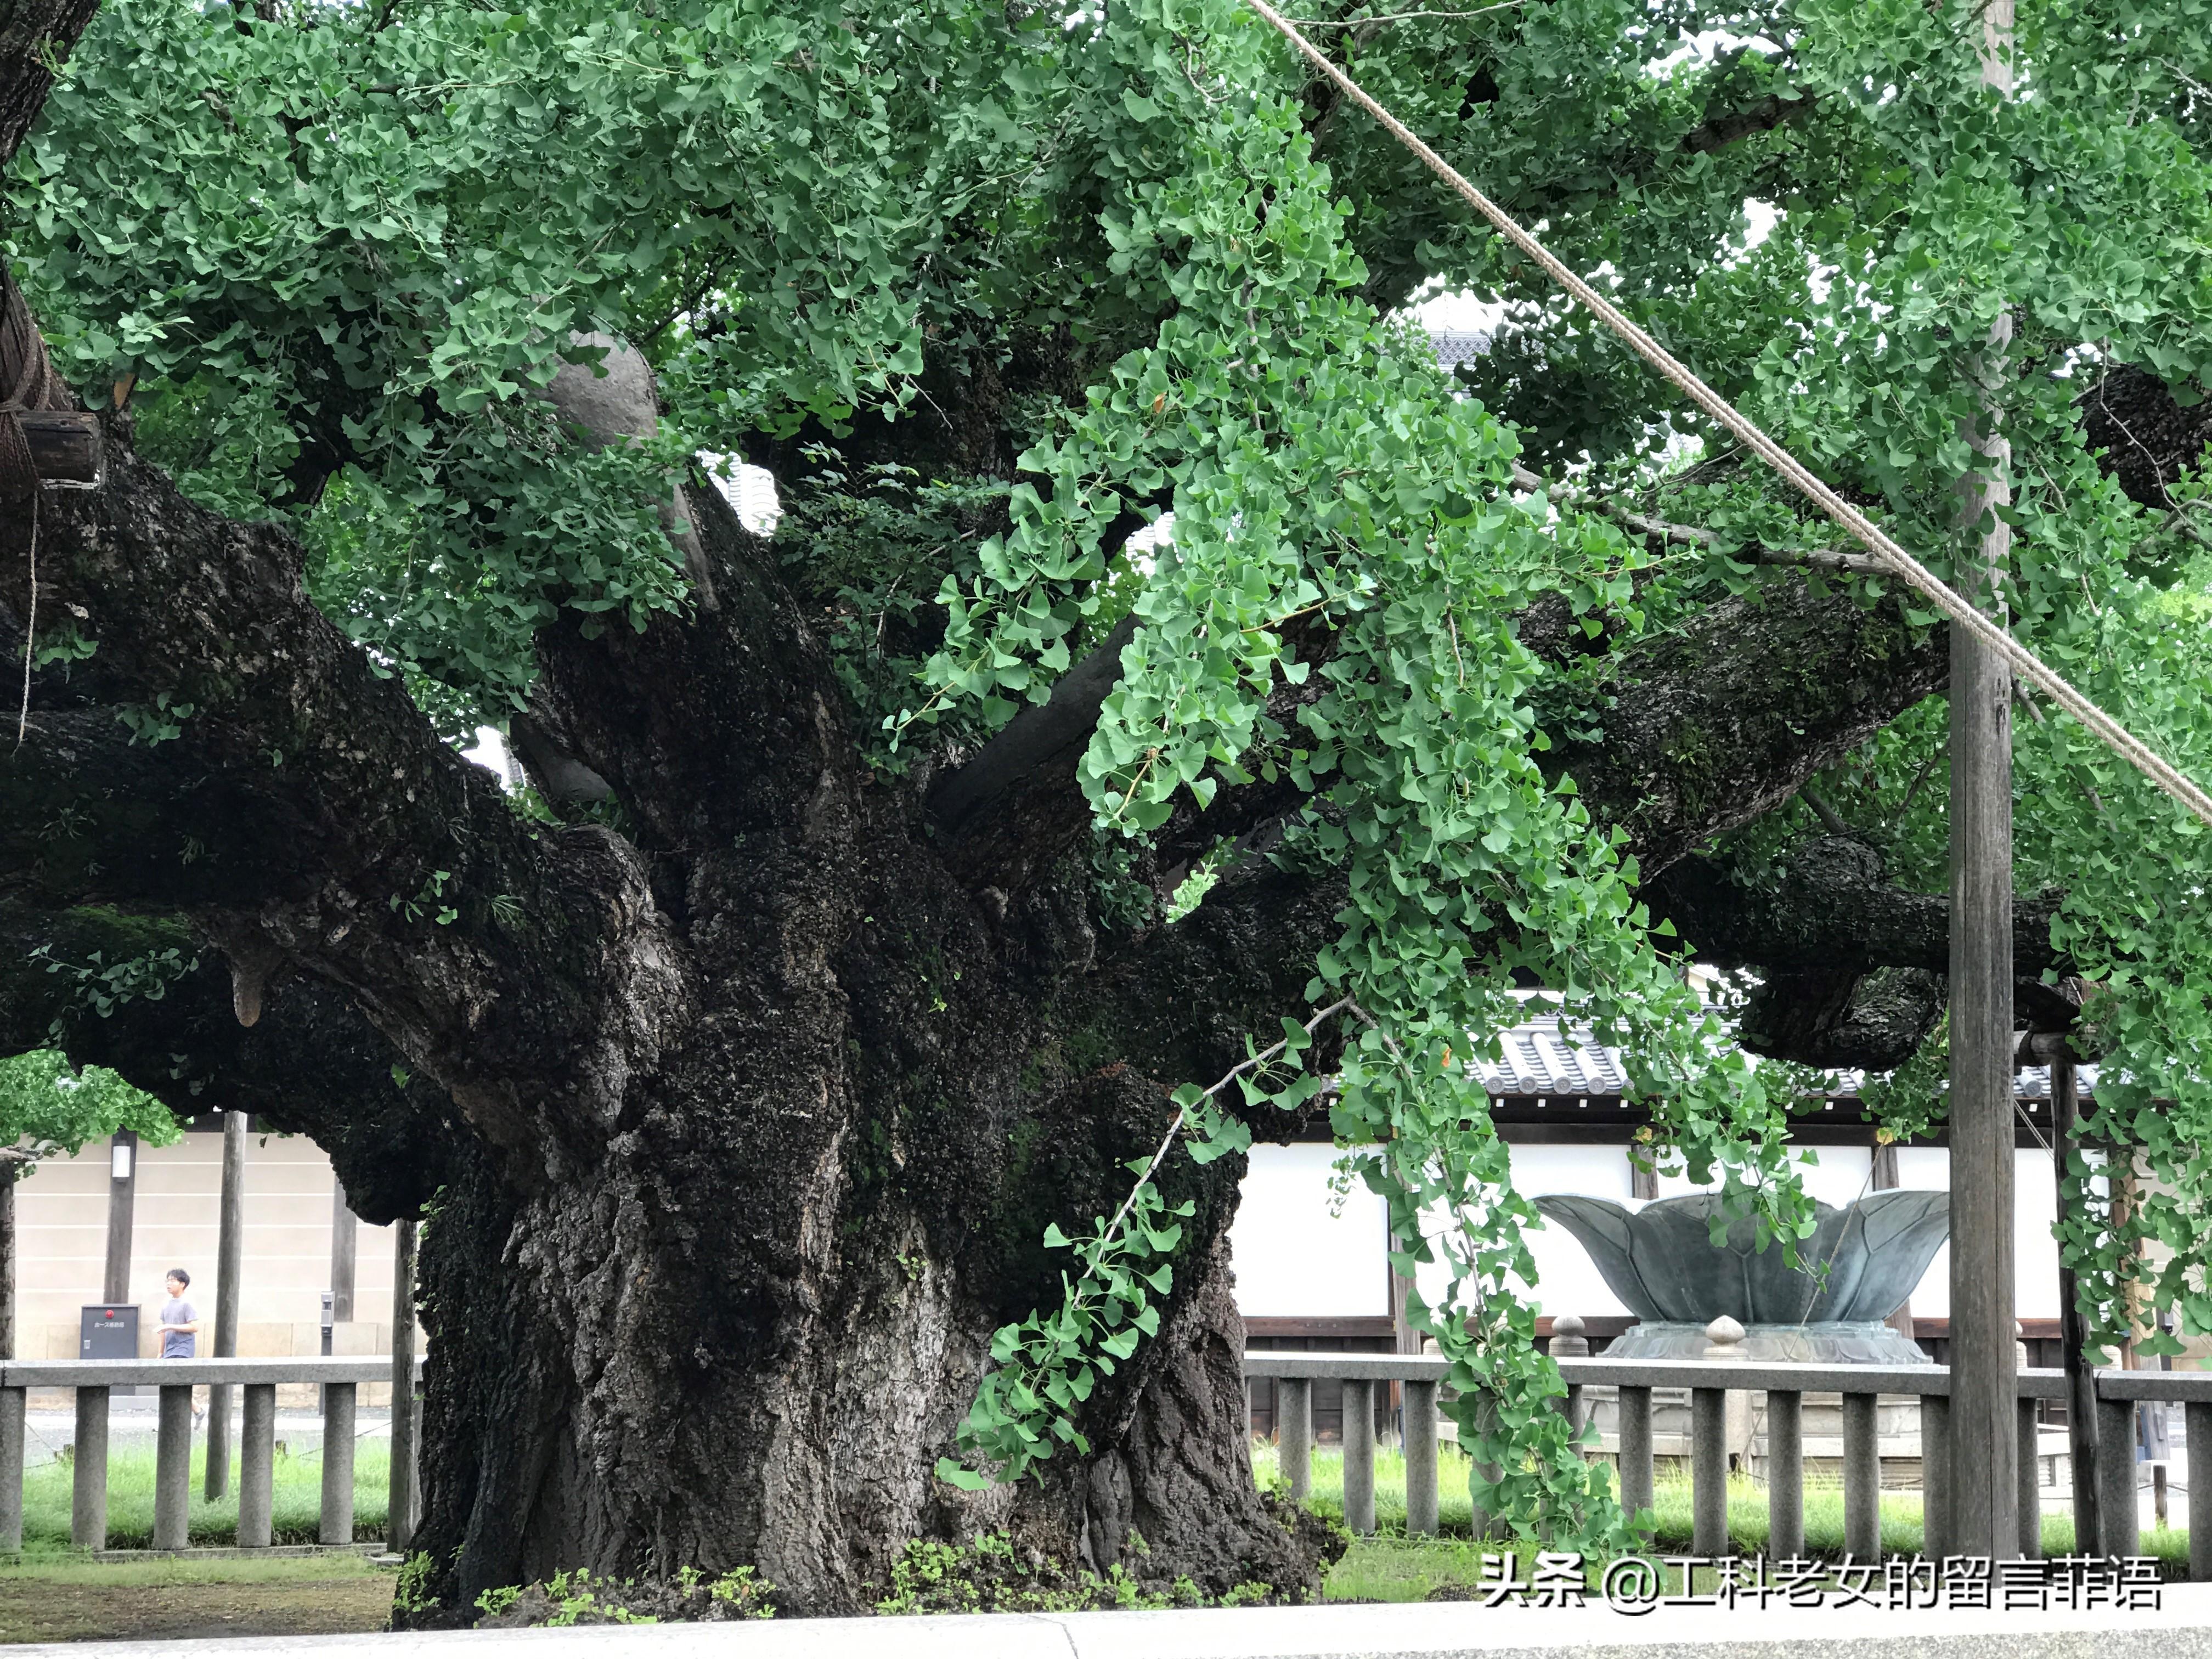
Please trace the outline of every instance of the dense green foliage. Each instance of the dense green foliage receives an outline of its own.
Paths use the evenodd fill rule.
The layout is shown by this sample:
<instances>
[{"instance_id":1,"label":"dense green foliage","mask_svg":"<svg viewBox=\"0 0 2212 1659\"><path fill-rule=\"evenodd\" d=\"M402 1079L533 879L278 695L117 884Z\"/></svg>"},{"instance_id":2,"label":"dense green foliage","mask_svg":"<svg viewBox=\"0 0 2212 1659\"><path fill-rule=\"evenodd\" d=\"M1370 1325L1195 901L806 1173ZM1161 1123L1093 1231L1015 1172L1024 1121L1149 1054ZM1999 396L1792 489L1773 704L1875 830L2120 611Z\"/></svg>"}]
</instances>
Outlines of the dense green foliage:
<instances>
[{"instance_id":1,"label":"dense green foliage","mask_svg":"<svg viewBox=\"0 0 2212 1659\"><path fill-rule=\"evenodd\" d=\"M149 1146L172 1145L182 1133L168 1108L104 1067L73 1068L64 1055L53 1050L38 1050L0 1060L0 1146L20 1146L40 1158L72 1154L93 1139L121 1130L133 1131Z\"/></svg>"},{"instance_id":2,"label":"dense green foliage","mask_svg":"<svg viewBox=\"0 0 2212 1659\"><path fill-rule=\"evenodd\" d=\"M1619 1536L1605 1478L1578 1457L1516 1285L1533 1215L1463 1057L1525 1012L1513 988L1533 978L1627 1050L1668 1146L1787 1241L1810 1231L1786 1135L1792 1073L1753 1064L1680 977L1638 897L1635 864L1544 761L1553 736L1602 724L1614 655L1540 659L1515 619L1539 595L1563 595L1595 638L1662 634L1723 594L1800 578L1730 555L1828 545L1829 530L1723 448L1626 354L1594 335L1364 118L1315 93L1284 46L1231 0L927 5L663 0L616 9L545 0L503 11L445 0L247 12L126 0L106 9L12 176L17 258L66 374L91 392L135 375L145 434L198 493L240 514L290 515L314 550L313 592L453 730L502 714L528 685L530 634L565 607L613 626L687 599L652 506L663 471L695 448L783 456L793 510L778 539L793 582L839 620L855 716L891 768L920 744L1000 724L1127 610L1143 619L1084 767L1105 836L1145 837L1181 799L1287 775L1316 803L1284 856L1343 868L1351 897L1309 994L1355 1018L1333 1121L1416 1261L1447 1261L1451 1294L1418 1315L1453 1359L1462 1438L1501 1470L1484 1501L1515 1528ZM2021 635L2197 778L2212 776L2200 485L2176 477L2170 516L2130 501L2084 444L2079 400L2114 364L2143 366L2192 391L2212 370L2204 94L2179 64L2212 61L2204 0L2063 0L2022 5L2014 96L1980 85L1974 12L1893 0L1801 0L1785 8L1557 0L1324 31L1366 85L1759 421L1948 572L1974 528L1956 524L1965 419L1990 403L2014 444L2015 556L2002 596ZM2067 889L2054 936L2097 988L2088 1033L2105 1059L2097 1124L2161 1183L2121 1230L2086 1201L2067 1226L2109 1331L2135 1243L2166 1246L2155 1295L2212 1330L2212 1096L2203 836L2063 720L2021 722L2019 886ZM1007 1331L967 1439L1001 1474L1074 1436L1066 1406L1149 1328L1177 1237L1144 1186L1122 1217L1091 1224L1064 1306ZM1905 882L1942 884L1942 710L1921 708L1820 782ZM590 329L636 340L656 362L669 422L659 447L581 456L532 397ZM1428 283L1507 307L1474 399L1397 316ZM1512 459L1717 532L1715 546L1653 556L1600 513L1515 495ZM869 444L959 398L985 435L873 471ZM1306 1098L1296 1042L1235 1080L1252 1100ZM1753 867L1810 827L1798 806L1745 829L1724 851ZM1206 1153L1249 1135L1193 1081L1180 1097ZM1173 511L1173 539L1141 562L1121 551L1128 525ZM1284 682L1316 689L1289 721L1267 712ZM2009 356L1982 361L1998 313L2014 320ZM1316 616L1326 649L1290 642Z\"/></svg>"}]
</instances>

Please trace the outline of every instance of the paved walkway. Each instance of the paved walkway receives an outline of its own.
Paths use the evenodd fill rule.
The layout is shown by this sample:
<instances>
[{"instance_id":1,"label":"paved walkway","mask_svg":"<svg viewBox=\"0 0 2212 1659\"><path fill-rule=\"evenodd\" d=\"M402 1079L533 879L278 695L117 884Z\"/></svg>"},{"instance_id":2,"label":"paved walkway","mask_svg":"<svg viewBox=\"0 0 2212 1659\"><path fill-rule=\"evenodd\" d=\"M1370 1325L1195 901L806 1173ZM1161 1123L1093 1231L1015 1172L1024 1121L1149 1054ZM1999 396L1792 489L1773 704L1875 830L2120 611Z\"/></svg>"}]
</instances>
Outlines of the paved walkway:
<instances>
[{"instance_id":1,"label":"paved walkway","mask_svg":"<svg viewBox=\"0 0 2212 1659\"><path fill-rule=\"evenodd\" d=\"M2212 1659L2212 1586L2169 1586L2160 1613L2118 1615L2112 1610L2005 1613L1794 1610L1719 1612L1705 1608L1666 1608L1634 1619L1604 1610L1483 1609L1465 1604L856 1620L376 1636L29 1645L9 1650L18 1659L388 1659L399 1653L434 1659Z\"/></svg>"}]
</instances>

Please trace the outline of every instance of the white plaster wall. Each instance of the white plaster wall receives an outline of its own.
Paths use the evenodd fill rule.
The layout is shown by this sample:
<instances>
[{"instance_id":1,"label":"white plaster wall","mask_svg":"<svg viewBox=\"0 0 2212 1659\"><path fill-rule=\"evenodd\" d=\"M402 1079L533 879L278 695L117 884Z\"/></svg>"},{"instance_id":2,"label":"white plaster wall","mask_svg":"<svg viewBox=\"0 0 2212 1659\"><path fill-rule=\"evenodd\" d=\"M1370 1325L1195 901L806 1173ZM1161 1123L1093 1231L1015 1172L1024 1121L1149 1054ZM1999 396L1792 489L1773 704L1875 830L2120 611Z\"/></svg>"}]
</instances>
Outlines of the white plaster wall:
<instances>
[{"instance_id":1,"label":"white plaster wall","mask_svg":"<svg viewBox=\"0 0 2212 1659\"><path fill-rule=\"evenodd\" d=\"M2054 1318L2059 1316L2057 1246L2051 1234L2057 1211L2055 1179L2051 1155L2039 1147L2015 1151L2014 1180L2015 1218L2015 1317ZM1946 1148L1899 1148L1899 1170L1901 1185L1912 1188L1948 1190L1949 1158ZM1911 1298L1915 1316L1948 1317L1950 1250L1948 1243L1935 1257Z\"/></svg>"},{"instance_id":2,"label":"white plaster wall","mask_svg":"<svg viewBox=\"0 0 2212 1659\"><path fill-rule=\"evenodd\" d=\"M1230 1241L1239 1309L1244 1316L1324 1317L1389 1314L1385 1210L1382 1199L1357 1183L1334 1215L1329 1186L1338 1153L1326 1144L1259 1145L1253 1146Z\"/></svg>"}]
</instances>

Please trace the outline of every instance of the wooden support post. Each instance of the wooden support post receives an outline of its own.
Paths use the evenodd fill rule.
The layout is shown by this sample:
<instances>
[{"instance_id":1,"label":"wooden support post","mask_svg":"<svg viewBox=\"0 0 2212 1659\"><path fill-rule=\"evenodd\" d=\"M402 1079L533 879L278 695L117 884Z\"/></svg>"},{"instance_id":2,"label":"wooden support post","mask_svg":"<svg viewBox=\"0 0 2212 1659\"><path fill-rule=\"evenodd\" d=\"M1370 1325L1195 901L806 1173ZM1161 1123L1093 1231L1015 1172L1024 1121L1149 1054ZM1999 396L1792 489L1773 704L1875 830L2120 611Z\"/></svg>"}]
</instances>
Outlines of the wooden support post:
<instances>
[{"instance_id":1,"label":"wooden support post","mask_svg":"<svg viewBox=\"0 0 2212 1659\"><path fill-rule=\"evenodd\" d=\"M212 1351L215 1358L232 1358L236 1356L242 1258L243 1179L248 1118L245 1112L224 1112L218 1233L216 1297ZM229 1488L231 1387L219 1383L210 1386L204 1493L210 1501L223 1497Z\"/></svg>"},{"instance_id":2,"label":"wooden support post","mask_svg":"<svg viewBox=\"0 0 2212 1659\"><path fill-rule=\"evenodd\" d=\"M153 1549L179 1552L187 1547L191 1489L190 1461L191 1444L192 1390L190 1385L161 1385L159 1389Z\"/></svg>"},{"instance_id":3,"label":"wooden support post","mask_svg":"<svg viewBox=\"0 0 2212 1659\"><path fill-rule=\"evenodd\" d=\"M2185 1407L2185 1427L2188 1452L2189 1579L2200 1583L2212 1581L2212 1402L2188 1402Z\"/></svg>"},{"instance_id":4,"label":"wooden support post","mask_svg":"<svg viewBox=\"0 0 2212 1659\"><path fill-rule=\"evenodd\" d=\"M1693 1528L1692 1553L1701 1558L1717 1559L1729 1554L1727 1505L1728 1446L1727 1419L1728 1392L1723 1389L1699 1388L1692 1389L1692 1446Z\"/></svg>"},{"instance_id":5,"label":"wooden support post","mask_svg":"<svg viewBox=\"0 0 2212 1659\"><path fill-rule=\"evenodd\" d=\"M1933 1560L1954 1553L1952 1545L1954 1527L1951 1501L1950 1401L1943 1395L1923 1395L1919 1400L1922 1455L1923 1534L1923 1553Z\"/></svg>"},{"instance_id":6,"label":"wooden support post","mask_svg":"<svg viewBox=\"0 0 2212 1659\"><path fill-rule=\"evenodd\" d=\"M395 1228L391 1439L387 1539L392 1552L404 1555L411 1544L416 1497L415 1487L415 1451L418 1433L419 1408L414 1382L414 1296L417 1222L403 1218ZM1431 1480L1433 1486L1433 1388L1431 1399ZM1408 1455L1409 1504L1413 1463L1409 1435Z\"/></svg>"},{"instance_id":7,"label":"wooden support post","mask_svg":"<svg viewBox=\"0 0 2212 1659\"><path fill-rule=\"evenodd\" d=\"M1880 1474L1877 1428L1878 1398L1872 1394L1843 1394L1844 1528L1846 1553L1861 1561L1875 1561L1881 1553Z\"/></svg>"},{"instance_id":8,"label":"wooden support post","mask_svg":"<svg viewBox=\"0 0 2212 1659\"><path fill-rule=\"evenodd\" d=\"M1769 1493L1769 1556L1778 1561L1802 1558L1804 1546L1802 1466L1802 1393L1776 1390L1767 1394L1767 1476Z\"/></svg>"},{"instance_id":9,"label":"wooden support post","mask_svg":"<svg viewBox=\"0 0 2212 1659\"><path fill-rule=\"evenodd\" d=\"M333 1299L332 1317L337 1323L349 1323L354 1320L356 1283L357 1220L349 1206L343 1183L334 1180L331 1261L331 1287Z\"/></svg>"},{"instance_id":10,"label":"wooden support post","mask_svg":"<svg viewBox=\"0 0 2212 1659\"><path fill-rule=\"evenodd\" d=\"M324 1386L322 1471L319 1537L323 1544L349 1544L353 1543L356 1384L335 1382Z\"/></svg>"},{"instance_id":11,"label":"wooden support post","mask_svg":"<svg viewBox=\"0 0 2212 1659\"><path fill-rule=\"evenodd\" d=\"M109 1411L109 1389L105 1387L78 1387L75 1394L75 1435L73 1452L71 1543L80 1549L99 1549L106 1547Z\"/></svg>"},{"instance_id":12,"label":"wooden support post","mask_svg":"<svg viewBox=\"0 0 2212 1659\"><path fill-rule=\"evenodd\" d=\"M2018 1407L2019 1460L2019 1548L2021 1559L2034 1560L2042 1559L2039 1413L2037 1401L2022 1398Z\"/></svg>"},{"instance_id":13,"label":"wooden support post","mask_svg":"<svg viewBox=\"0 0 2212 1659\"><path fill-rule=\"evenodd\" d=\"M273 1481L275 1384L249 1384L243 1385L240 1439L240 1472L237 1541L241 1548L268 1548L273 1538Z\"/></svg>"},{"instance_id":14,"label":"wooden support post","mask_svg":"<svg viewBox=\"0 0 2212 1659\"><path fill-rule=\"evenodd\" d=\"M22 1546L23 1480L25 1465L27 1389L20 1387L0 1387L0 1556L18 1553ZM0 1171L0 1180L5 1180L5 1171Z\"/></svg>"},{"instance_id":15,"label":"wooden support post","mask_svg":"<svg viewBox=\"0 0 2212 1659\"><path fill-rule=\"evenodd\" d=\"M1650 1388L1623 1384L1618 1389L1620 1502L1631 1518L1652 1507L1654 1484L1652 1433L1652 1399Z\"/></svg>"},{"instance_id":16,"label":"wooden support post","mask_svg":"<svg viewBox=\"0 0 2212 1659\"><path fill-rule=\"evenodd\" d=\"M2011 671L2001 656L1963 629L1952 631L1949 694L1950 766L1950 1343L1953 1519L1957 1553L2001 1559L2011 1556L2018 1538L2014 1233L2014 1071L2012 854ZM2012 318L2001 312L1971 372L1982 406L1964 433L1978 461L1960 481L1961 524L1979 535L1979 557L1963 559L1958 586L1985 609L2002 609L1995 583L2009 555L2009 444L1998 428ZM2002 94L2010 88L2014 0L1988 0L1980 7L1982 82Z\"/></svg>"},{"instance_id":17,"label":"wooden support post","mask_svg":"<svg viewBox=\"0 0 2212 1659\"><path fill-rule=\"evenodd\" d=\"M1403 1430L1408 1535L1417 1536L1436 1534L1439 1522L1437 1409L1437 1382L1410 1380L1404 1384Z\"/></svg>"},{"instance_id":18,"label":"wooden support post","mask_svg":"<svg viewBox=\"0 0 2212 1659\"><path fill-rule=\"evenodd\" d=\"M2066 1376L2069 1449L2076 1554L2095 1556L2103 1553L2099 1521L2099 1418L2077 1275L2066 1261L2062 1249L2058 1266L2062 1363ZM2067 1176L2077 1151L2079 1104L2078 1081L2074 1060L2063 1050L2052 1058L2053 1159L2057 1176L2057 1213L2063 1219L2068 1213Z\"/></svg>"},{"instance_id":19,"label":"wooden support post","mask_svg":"<svg viewBox=\"0 0 2212 1659\"><path fill-rule=\"evenodd\" d=\"M1291 1502L1302 1504L1310 1494L1313 1435L1311 1404L1312 1384L1309 1378L1277 1378L1278 1468L1286 1482Z\"/></svg>"},{"instance_id":20,"label":"wooden support post","mask_svg":"<svg viewBox=\"0 0 2212 1659\"><path fill-rule=\"evenodd\" d=\"M1374 1488L1376 1449L1374 1382L1368 1379L1345 1379L1342 1383L1343 1505L1346 1527L1356 1535L1372 1534L1376 1527Z\"/></svg>"},{"instance_id":21,"label":"wooden support post","mask_svg":"<svg viewBox=\"0 0 2212 1659\"><path fill-rule=\"evenodd\" d=\"M136 1172L139 1149L135 1132L118 1129L112 1137L107 1235L104 1263L102 1301L112 1304L126 1304L129 1299L132 1249Z\"/></svg>"}]
</instances>

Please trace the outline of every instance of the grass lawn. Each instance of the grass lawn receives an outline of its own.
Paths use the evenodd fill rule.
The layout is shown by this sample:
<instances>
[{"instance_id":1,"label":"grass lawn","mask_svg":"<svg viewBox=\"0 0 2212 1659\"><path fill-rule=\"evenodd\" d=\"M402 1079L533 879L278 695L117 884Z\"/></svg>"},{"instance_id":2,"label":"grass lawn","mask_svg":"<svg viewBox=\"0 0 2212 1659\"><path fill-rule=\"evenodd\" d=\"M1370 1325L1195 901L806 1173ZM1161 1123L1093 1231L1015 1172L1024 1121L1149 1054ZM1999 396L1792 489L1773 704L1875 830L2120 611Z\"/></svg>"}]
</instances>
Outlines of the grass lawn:
<instances>
[{"instance_id":1,"label":"grass lawn","mask_svg":"<svg viewBox=\"0 0 2212 1659\"><path fill-rule=\"evenodd\" d=\"M112 1452L109 1459L107 1541L111 1548L150 1548L153 1525L155 1457L152 1449ZM281 1452L275 1458L272 1522L276 1544L311 1544L318 1542L322 1467L319 1453L297 1458ZM58 1457L25 1469L24 1540L27 1552L65 1548L70 1545L73 1463ZM239 1467L234 1457L229 1496L211 1504L202 1498L204 1446L194 1446L188 1541L194 1547L235 1545ZM357 1453L355 1476L355 1537L361 1541L383 1538L387 1511L388 1462L378 1442L375 1451L364 1447Z\"/></svg>"},{"instance_id":2,"label":"grass lawn","mask_svg":"<svg viewBox=\"0 0 2212 1659\"><path fill-rule=\"evenodd\" d=\"M360 1632L383 1629L390 1610L393 1576L344 1551L307 1558L160 1559L119 1564L97 1563L68 1549L71 1466L57 1459L26 1471L25 1553L13 1564L0 1560L0 1642L106 1638L156 1639L232 1635ZM1413 1539L1405 1534L1404 1461L1399 1452L1378 1448L1376 1469L1376 1534L1355 1540L1323 1585L1328 1601L1413 1601L1478 1584L1485 1545L1472 1540L1468 1461L1449 1445L1439 1448L1440 1537ZM150 1542L155 1458L150 1451L114 1455L110 1466L110 1546L145 1548ZM276 1466L275 1517L277 1543L313 1543L318 1528L320 1458L278 1456ZM1807 1553L1837 1557L1844 1547L1841 1488L1808 1483L1806 1493ZM1741 1478L1729 1483L1730 1533L1737 1550L1760 1553L1767 1541L1766 1491ZM1655 1551L1687 1553L1692 1531L1690 1483L1680 1478L1658 1484ZM356 1462L356 1539L380 1539L385 1524L386 1468L382 1457L364 1456ZM1884 1553L1913 1553L1923 1542L1919 1496L1887 1492L1881 1500ZM195 1547L235 1542L235 1467L232 1497L215 1504L194 1498L190 1536ZM1311 1506L1342 1520L1342 1455L1334 1449L1316 1450ZM2144 1535L2142 1552L2162 1559L2172 1577L2186 1569L2187 1533L2164 1529ZM2072 1553L2071 1518L2045 1516L2042 1539L2046 1557ZM1253 1445L1255 1474L1264 1486L1277 1475L1273 1447ZM1519 1545L1524 1581L1536 1547ZM199 1492L202 1461L196 1451L192 1489Z\"/></svg>"},{"instance_id":3,"label":"grass lawn","mask_svg":"<svg viewBox=\"0 0 2212 1659\"><path fill-rule=\"evenodd\" d=\"M0 1642L209 1638L368 1632L383 1630L389 1617L395 1577L349 1551L308 1558L198 1559L167 1557L132 1563L100 1563L79 1556L28 1550L14 1563L0 1562Z\"/></svg>"},{"instance_id":4,"label":"grass lawn","mask_svg":"<svg viewBox=\"0 0 2212 1659\"><path fill-rule=\"evenodd\" d=\"M1441 1589L1473 1586L1479 1579L1483 1547L1471 1540L1472 1507L1468 1491L1468 1460L1449 1445L1439 1447L1439 1538L1410 1540L1405 1533L1404 1461L1400 1452L1378 1447L1376 1456L1376 1534L1356 1541L1328 1577L1323 1595L1331 1601L1419 1601ZM1806 1553L1813 1557L1838 1557L1844 1552L1844 1509L1841 1486L1808 1480L1805 1493ZM1692 1535L1692 1486L1686 1477L1656 1482L1655 1551L1687 1553ZM1730 1480L1729 1504L1731 1541L1744 1554L1763 1553L1768 1537L1766 1488L1740 1477ZM1921 1500L1917 1493L1886 1492L1881 1498L1881 1544L1884 1553L1912 1554L1923 1546ZM1310 1505L1334 1519L1342 1519L1342 1466L1340 1451L1316 1449ZM2186 1576L2187 1531L2165 1528L2144 1533L2139 1553L2160 1559L2170 1578ZM2071 1516L2046 1515L2043 1522L2043 1550L2046 1559L2074 1553ZM1255 1477L1264 1486L1278 1473L1273 1446L1255 1442L1252 1452ZM1522 1544L1523 1579L1534 1545Z\"/></svg>"}]
</instances>

